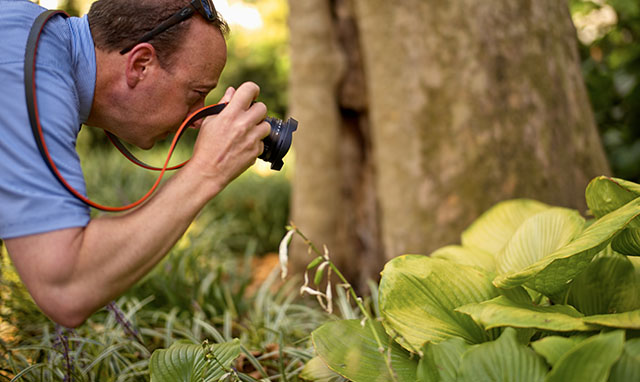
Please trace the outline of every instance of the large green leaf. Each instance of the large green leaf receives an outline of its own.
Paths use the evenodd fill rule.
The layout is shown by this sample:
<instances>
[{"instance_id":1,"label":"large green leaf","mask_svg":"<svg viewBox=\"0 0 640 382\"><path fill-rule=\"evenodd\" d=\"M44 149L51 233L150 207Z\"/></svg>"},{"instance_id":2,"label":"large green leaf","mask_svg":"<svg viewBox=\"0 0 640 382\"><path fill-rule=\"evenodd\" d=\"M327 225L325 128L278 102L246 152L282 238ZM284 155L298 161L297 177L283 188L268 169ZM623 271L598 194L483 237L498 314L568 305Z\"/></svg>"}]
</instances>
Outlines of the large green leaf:
<instances>
[{"instance_id":1,"label":"large green leaf","mask_svg":"<svg viewBox=\"0 0 640 382\"><path fill-rule=\"evenodd\" d=\"M584 335L576 336L575 335L570 337L550 336L531 343L531 345L536 352L544 357L549 364L553 366L567 353L574 347L586 338L588 338Z\"/></svg>"},{"instance_id":2,"label":"large green leaf","mask_svg":"<svg viewBox=\"0 0 640 382\"><path fill-rule=\"evenodd\" d=\"M625 256L608 250L602 252L594 258L588 268L574 279L569 290L568 303L586 315L591 315L623 312L640 309L640 280L631 261Z\"/></svg>"},{"instance_id":3,"label":"large green leaf","mask_svg":"<svg viewBox=\"0 0 640 382\"><path fill-rule=\"evenodd\" d=\"M624 331L615 331L609 333L596 335L589 338L576 345L557 361L551 372L547 375L546 382L562 382L607 381L611 369L614 364L620 357L622 353L624 344Z\"/></svg>"},{"instance_id":4,"label":"large green leaf","mask_svg":"<svg viewBox=\"0 0 640 382\"><path fill-rule=\"evenodd\" d=\"M457 382L509 381L528 382L543 381L547 370L544 360L531 349L517 341L516 331L512 328L506 328L501 336L497 340L474 346L462 355Z\"/></svg>"},{"instance_id":5,"label":"large green leaf","mask_svg":"<svg viewBox=\"0 0 640 382\"><path fill-rule=\"evenodd\" d=\"M465 265L475 266L490 272L495 272L495 260L494 255L479 248L467 247L456 245L451 245L440 248L429 255L430 257L448 260L457 263Z\"/></svg>"},{"instance_id":6,"label":"large green leaf","mask_svg":"<svg viewBox=\"0 0 640 382\"><path fill-rule=\"evenodd\" d=\"M426 343L422 349L423 356L419 363L418 372L418 381L423 382L456 382L460 361L462 356L470 347L476 345L468 345L465 341L458 337L453 337L437 344L433 343Z\"/></svg>"},{"instance_id":7,"label":"large green leaf","mask_svg":"<svg viewBox=\"0 0 640 382\"><path fill-rule=\"evenodd\" d=\"M588 316L583 318L584 323L598 325L615 328L630 329L640 330L640 309L623 313L609 314Z\"/></svg>"},{"instance_id":8,"label":"large green leaf","mask_svg":"<svg viewBox=\"0 0 640 382\"><path fill-rule=\"evenodd\" d=\"M575 240L551 254L519 271L498 276L493 282L497 287L510 288L524 284L548 296L552 296L564 290L569 282L588 267L593 257L608 245L615 235L623 229L640 214L640 197L599 219L580 234Z\"/></svg>"},{"instance_id":9,"label":"large green leaf","mask_svg":"<svg viewBox=\"0 0 640 382\"><path fill-rule=\"evenodd\" d=\"M216 381L222 377L233 361L239 356L241 351L240 340L236 339L230 342L211 345L211 357L205 357L205 353L202 345L181 341L176 342L167 349L161 349L153 352L149 363L151 382L173 382L177 381L186 382L209 382Z\"/></svg>"},{"instance_id":10,"label":"large green leaf","mask_svg":"<svg viewBox=\"0 0 640 382\"><path fill-rule=\"evenodd\" d=\"M303 380L307 380L315 382L347 382L346 379L329 368L319 356L313 358L305 364L305 366L299 375Z\"/></svg>"},{"instance_id":11,"label":"large green leaf","mask_svg":"<svg viewBox=\"0 0 640 382\"><path fill-rule=\"evenodd\" d=\"M596 218L600 218L609 213L621 207L636 198L640 196L640 185L626 180L604 176L600 176L593 179L588 185L585 192L586 201L589 208Z\"/></svg>"},{"instance_id":12,"label":"large green leaf","mask_svg":"<svg viewBox=\"0 0 640 382\"><path fill-rule=\"evenodd\" d=\"M398 342L410 350L418 351L425 342L439 342L454 336L460 337L471 343L480 343L488 340L497 333L487 333L468 316L454 311L458 307L469 303L485 301L498 295L498 291L491 283L492 275L478 268L457 264L449 261L417 255L405 255L389 261L383 270L379 291L379 305L386 329L391 333L395 332L399 334Z\"/></svg>"},{"instance_id":13,"label":"large green leaf","mask_svg":"<svg viewBox=\"0 0 640 382\"><path fill-rule=\"evenodd\" d=\"M495 255L501 250L522 223L530 217L550 207L545 204L534 200L524 199L515 199L498 203L484 213L468 228L462 234L461 241L463 246L468 247L478 248Z\"/></svg>"},{"instance_id":14,"label":"large green leaf","mask_svg":"<svg viewBox=\"0 0 640 382\"><path fill-rule=\"evenodd\" d=\"M599 218L621 207L636 198L640 197L640 185L623 179L604 177L599 177L592 180L588 186L586 192L586 197L587 203L594 215ZM614 250L623 254L635 256L640 255L640 221L632 221L626 229L613 239L612 245Z\"/></svg>"},{"instance_id":15,"label":"large green leaf","mask_svg":"<svg viewBox=\"0 0 640 382\"><path fill-rule=\"evenodd\" d=\"M387 335L379 322L366 321L364 327L359 320L340 320L326 323L312 333L312 341L317 353L331 370L354 382L387 382L392 380L384 357L389 357L393 371L398 382L415 382L418 362L417 356L413 356L395 342ZM376 333L381 340L384 349L379 348L372 330Z\"/></svg>"},{"instance_id":16,"label":"large green leaf","mask_svg":"<svg viewBox=\"0 0 640 382\"><path fill-rule=\"evenodd\" d=\"M515 273L539 261L574 240L576 236L582 232L585 222L577 211L564 208L551 208L532 216L525 220L516 231L496 259L497 274Z\"/></svg>"},{"instance_id":17,"label":"large green leaf","mask_svg":"<svg viewBox=\"0 0 640 382\"><path fill-rule=\"evenodd\" d=\"M638 228L629 227L624 230L618 235L614 239L612 242L613 249L617 251L626 255L633 256L640 256L640 229Z\"/></svg>"},{"instance_id":18,"label":"large green leaf","mask_svg":"<svg viewBox=\"0 0 640 382\"><path fill-rule=\"evenodd\" d=\"M574 331L589 331L599 329L595 326L586 324L580 319L583 315L572 307L567 305L538 306L531 303L515 302L504 296L500 296L491 300L480 303L469 304L455 309L458 311L470 315L474 320L482 325L487 329L506 326L522 328L534 328L546 330L563 332Z\"/></svg>"},{"instance_id":19,"label":"large green leaf","mask_svg":"<svg viewBox=\"0 0 640 382\"><path fill-rule=\"evenodd\" d=\"M619 382L640 381L640 338L627 340L624 346L623 354L613 367L609 378L609 382Z\"/></svg>"}]
</instances>

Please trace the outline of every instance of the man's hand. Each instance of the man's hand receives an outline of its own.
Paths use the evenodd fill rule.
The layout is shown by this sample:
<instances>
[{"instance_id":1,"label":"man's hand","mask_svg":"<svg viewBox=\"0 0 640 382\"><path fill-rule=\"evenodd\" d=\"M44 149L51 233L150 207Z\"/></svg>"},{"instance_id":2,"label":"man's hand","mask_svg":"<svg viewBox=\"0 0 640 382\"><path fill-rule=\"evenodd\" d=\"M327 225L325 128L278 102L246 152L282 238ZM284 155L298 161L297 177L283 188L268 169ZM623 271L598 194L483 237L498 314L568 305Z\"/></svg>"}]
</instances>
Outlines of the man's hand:
<instances>
[{"instance_id":1,"label":"man's hand","mask_svg":"<svg viewBox=\"0 0 640 382\"><path fill-rule=\"evenodd\" d=\"M218 115L207 118L202 124L194 150L193 157L188 165L198 168L205 179L213 180L216 187L222 188L252 165L262 152L264 147L262 140L270 134L270 125L265 120L267 109L263 103L259 102L253 103L257 97L260 89L255 83L248 82L243 84L236 90L232 88L227 89L221 101L229 103Z\"/></svg>"}]
</instances>

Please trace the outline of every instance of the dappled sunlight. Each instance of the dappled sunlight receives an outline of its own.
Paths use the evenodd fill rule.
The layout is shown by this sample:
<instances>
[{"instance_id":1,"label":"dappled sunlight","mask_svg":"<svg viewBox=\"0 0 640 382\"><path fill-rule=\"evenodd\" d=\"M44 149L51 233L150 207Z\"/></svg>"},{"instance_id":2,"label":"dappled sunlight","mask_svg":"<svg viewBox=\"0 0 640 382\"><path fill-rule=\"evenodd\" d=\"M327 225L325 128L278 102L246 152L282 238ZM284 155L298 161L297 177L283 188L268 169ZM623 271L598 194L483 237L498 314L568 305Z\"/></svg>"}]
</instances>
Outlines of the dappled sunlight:
<instances>
[{"instance_id":1,"label":"dappled sunlight","mask_svg":"<svg viewBox=\"0 0 640 382\"><path fill-rule=\"evenodd\" d=\"M39 3L42 6L49 9L58 9L60 5L60 1L58 0L40 0Z\"/></svg>"},{"instance_id":2,"label":"dappled sunlight","mask_svg":"<svg viewBox=\"0 0 640 382\"><path fill-rule=\"evenodd\" d=\"M271 164L268 162L262 160L258 160L251 168L251 170L262 177L267 177L272 175L275 173L270 169Z\"/></svg>"},{"instance_id":3,"label":"dappled sunlight","mask_svg":"<svg viewBox=\"0 0 640 382\"><path fill-rule=\"evenodd\" d=\"M593 2L601 6L600 8L591 10L587 12L577 12L573 14L573 22L574 22L579 40L584 44L588 45L592 43L603 36L618 22L618 18L615 9L601 0L594 0Z\"/></svg>"},{"instance_id":4,"label":"dappled sunlight","mask_svg":"<svg viewBox=\"0 0 640 382\"><path fill-rule=\"evenodd\" d=\"M236 25L246 29L253 30L259 29L263 27L264 23L260 14L256 6L240 1L228 1L224 0L215 2L218 11L228 23L232 26Z\"/></svg>"}]
</instances>

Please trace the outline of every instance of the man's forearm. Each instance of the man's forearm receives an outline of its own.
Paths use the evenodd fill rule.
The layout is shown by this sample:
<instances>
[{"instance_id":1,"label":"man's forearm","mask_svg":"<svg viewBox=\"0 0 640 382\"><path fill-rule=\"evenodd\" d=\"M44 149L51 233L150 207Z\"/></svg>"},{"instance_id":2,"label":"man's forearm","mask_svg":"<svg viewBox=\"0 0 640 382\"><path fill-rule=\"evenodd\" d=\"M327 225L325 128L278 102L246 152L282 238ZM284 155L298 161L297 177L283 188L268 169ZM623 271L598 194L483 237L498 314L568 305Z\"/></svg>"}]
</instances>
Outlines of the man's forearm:
<instances>
[{"instance_id":1,"label":"man's forearm","mask_svg":"<svg viewBox=\"0 0 640 382\"><path fill-rule=\"evenodd\" d=\"M78 326L91 314L125 291L153 268L183 234L200 209L224 186L211 179L205 180L196 174L197 170L188 165L171 179L145 204L133 211L122 215L93 219L86 228L69 229L7 240L7 246L15 265L25 284L41 309L55 321L70 327Z\"/></svg>"}]
</instances>

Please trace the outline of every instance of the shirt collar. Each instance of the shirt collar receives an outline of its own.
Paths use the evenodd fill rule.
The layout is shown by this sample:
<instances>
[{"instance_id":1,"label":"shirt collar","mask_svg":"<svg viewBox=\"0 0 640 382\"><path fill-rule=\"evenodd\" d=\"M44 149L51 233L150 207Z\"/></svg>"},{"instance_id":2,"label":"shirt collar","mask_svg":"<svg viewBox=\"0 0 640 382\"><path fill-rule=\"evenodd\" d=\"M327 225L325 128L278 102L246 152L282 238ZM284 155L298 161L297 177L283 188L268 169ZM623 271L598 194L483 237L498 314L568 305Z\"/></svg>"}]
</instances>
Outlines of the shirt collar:
<instances>
[{"instance_id":1,"label":"shirt collar","mask_svg":"<svg viewBox=\"0 0 640 382\"><path fill-rule=\"evenodd\" d=\"M95 47L91 33L87 15L80 17L73 17L67 18L72 35L72 63L76 79L76 83L79 99L79 115L80 123L84 122L88 119L93 101L96 81L96 62Z\"/></svg>"}]
</instances>

